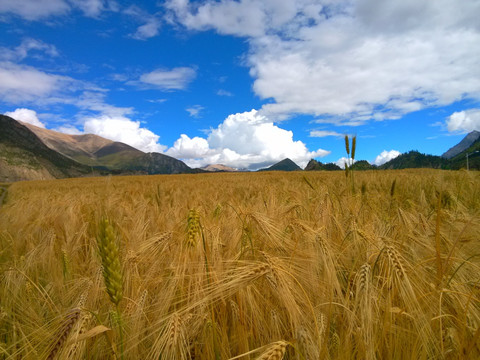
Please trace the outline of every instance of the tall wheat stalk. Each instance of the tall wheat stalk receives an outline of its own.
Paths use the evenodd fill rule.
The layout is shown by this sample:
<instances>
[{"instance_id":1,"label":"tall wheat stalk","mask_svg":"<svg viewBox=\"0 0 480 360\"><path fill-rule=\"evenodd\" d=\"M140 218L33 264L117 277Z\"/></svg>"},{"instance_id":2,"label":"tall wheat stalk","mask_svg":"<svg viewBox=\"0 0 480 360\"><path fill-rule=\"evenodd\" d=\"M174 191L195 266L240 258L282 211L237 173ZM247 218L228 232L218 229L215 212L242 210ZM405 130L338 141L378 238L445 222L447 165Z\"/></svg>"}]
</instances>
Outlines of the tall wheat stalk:
<instances>
[{"instance_id":1,"label":"tall wheat stalk","mask_svg":"<svg viewBox=\"0 0 480 360\"><path fill-rule=\"evenodd\" d=\"M122 269L120 259L120 253L118 241L113 228L108 219L105 218L100 221L99 232L97 238L97 243L102 264L103 270L103 276L107 292L111 301L115 306L116 310L117 324L120 335L120 351L121 357L123 360L123 327L122 320L119 309L119 304L123 297L123 280Z\"/></svg>"}]
</instances>

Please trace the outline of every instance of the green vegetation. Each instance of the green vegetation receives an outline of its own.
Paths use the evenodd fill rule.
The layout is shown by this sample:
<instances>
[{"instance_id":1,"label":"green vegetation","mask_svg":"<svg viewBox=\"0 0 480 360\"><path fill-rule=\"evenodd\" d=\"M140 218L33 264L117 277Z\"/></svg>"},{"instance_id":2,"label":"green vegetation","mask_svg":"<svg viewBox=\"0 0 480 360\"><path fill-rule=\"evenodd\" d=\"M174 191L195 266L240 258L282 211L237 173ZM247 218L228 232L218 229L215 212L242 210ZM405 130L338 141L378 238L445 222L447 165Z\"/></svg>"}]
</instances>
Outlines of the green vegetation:
<instances>
[{"instance_id":1,"label":"green vegetation","mask_svg":"<svg viewBox=\"0 0 480 360\"><path fill-rule=\"evenodd\" d=\"M259 170L261 171L295 171L302 170L297 164L290 159L288 158L287 158L267 168Z\"/></svg>"},{"instance_id":2,"label":"green vegetation","mask_svg":"<svg viewBox=\"0 0 480 360\"><path fill-rule=\"evenodd\" d=\"M469 170L480 170L480 139L473 143L470 147L461 153L451 159L450 160L452 164L452 169L456 169L467 168L466 158L466 154L469 153ZM479 151L478 154L474 152Z\"/></svg>"},{"instance_id":3,"label":"green vegetation","mask_svg":"<svg viewBox=\"0 0 480 360\"><path fill-rule=\"evenodd\" d=\"M338 171L342 170L339 166L334 163L328 163L324 164L321 162L311 159L305 168L306 171L323 171L321 170L328 171Z\"/></svg>"},{"instance_id":4,"label":"green vegetation","mask_svg":"<svg viewBox=\"0 0 480 360\"><path fill-rule=\"evenodd\" d=\"M380 166L379 165L379 169L395 169L418 168L448 169L450 168L450 164L449 160L443 158L438 156L429 155L423 154L417 151L410 151L410 152L402 154L386 163Z\"/></svg>"},{"instance_id":5,"label":"green vegetation","mask_svg":"<svg viewBox=\"0 0 480 360\"><path fill-rule=\"evenodd\" d=\"M364 160L360 160L358 161L357 161L350 167L354 170L374 170L378 168L374 165L371 165L368 161Z\"/></svg>"}]
</instances>

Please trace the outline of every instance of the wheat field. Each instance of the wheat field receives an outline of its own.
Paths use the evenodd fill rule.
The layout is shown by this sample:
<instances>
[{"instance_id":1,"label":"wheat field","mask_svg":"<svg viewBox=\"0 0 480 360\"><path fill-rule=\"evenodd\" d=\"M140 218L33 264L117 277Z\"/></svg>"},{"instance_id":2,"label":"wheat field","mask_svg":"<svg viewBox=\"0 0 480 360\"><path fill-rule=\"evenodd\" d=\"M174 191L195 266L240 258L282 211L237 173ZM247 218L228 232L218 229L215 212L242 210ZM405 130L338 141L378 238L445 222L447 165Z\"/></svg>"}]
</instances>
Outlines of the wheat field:
<instances>
[{"instance_id":1,"label":"wheat field","mask_svg":"<svg viewBox=\"0 0 480 360\"><path fill-rule=\"evenodd\" d=\"M115 177L12 183L0 212L0 359L356 359L480 359L480 173L462 171L404 170L355 172L354 188L342 172L244 173Z\"/></svg>"}]
</instances>

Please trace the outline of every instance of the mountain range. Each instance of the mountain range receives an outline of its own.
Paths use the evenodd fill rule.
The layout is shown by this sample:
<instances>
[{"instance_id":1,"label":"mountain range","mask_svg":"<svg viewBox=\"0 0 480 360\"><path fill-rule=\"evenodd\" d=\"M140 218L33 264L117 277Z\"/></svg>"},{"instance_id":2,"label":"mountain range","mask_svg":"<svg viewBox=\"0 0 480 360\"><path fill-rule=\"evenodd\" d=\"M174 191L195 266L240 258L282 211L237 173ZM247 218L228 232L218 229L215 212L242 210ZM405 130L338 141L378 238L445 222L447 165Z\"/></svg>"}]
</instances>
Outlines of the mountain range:
<instances>
[{"instance_id":1,"label":"mountain range","mask_svg":"<svg viewBox=\"0 0 480 360\"><path fill-rule=\"evenodd\" d=\"M203 170L210 172L235 172L240 170L238 170L233 168L222 164L211 164L201 168Z\"/></svg>"},{"instance_id":2,"label":"mountain range","mask_svg":"<svg viewBox=\"0 0 480 360\"><path fill-rule=\"evenodd\" d=\"M176 174L189 173L239 171L221 164L213 164L200 169L193 169L178 159L159 153L145 153L126 144L106 139L93 134L73 135L61 133L18 121L4 115L0 115L0 182L91 176L98 176L112 174ZM461 142L447 151L441 156L422 154L417 151L411 151L403 154L378 167L363 160L357 161L353 166L354 170L420 168L460 169L467 167L467 154L469 154L468 168L473 169L480 169L480 132L472 131ZM297 171L302 169L290 159L287 158L261 171ZM306 171L333 170L342 170L335 163L324 164L312 159L305 168Z\"/></svg>"},{"instance_id":3,"label":"mountain range","mask_svg":"<svg viewBox=\"0 0 480 360\"><path fill-rule=\"evenodd\" d=\"M102 175L101 171L82 164L51 149L44 144L29 128L9 117L0 115L0 181L5 182L21 180L47 179L96 175Z\"/></svg>"},{"instance_id":4,"label":"mountain range","mask_svg":"<svg viewBox=\"0 0 480 360\"><path fill-rule=\"evenodd\" d=\"M450 149L440 156L424 154L414 150L402 154L379 166L372 165L365 160L361 160L354 163L352 167L354 170L395 169L418 168L430 168L450 170L458 170L463 168L467 168L467 154L469 154L468 168L472 170L480 170L480 132L476 131L472 131L463 138L462 141ZM310 171L314 171L325 170L329 171L336 170L342 170L336 164L332 163L324 164L313 159L307 165L305 170Z\"/></svg>"},{"instance_id":5,"label":"mountain range","mask_svg":"<svg viewBox=\"0 0 480 360\"><path fill-rule=\"evenodd\" d=\"M158 153L145 153L126 144L109 140L96 135L89 134L83 135L69 135L45 129L17 121L7 116L0 115L0 181L10 181L105 175L110 174L173 174L203 172L199 169L192 169L181 161L169 156Z\"/></svg>"},{"instance_id":6,"label":"mountain range","mask_svg":"<svg viewBox=\"0 0 480 360\"><path fill-rule=\"evenodd\" d=\"M183 162L172 157L158 153L145 153L126 144L109 140L99 136L91 134L79 135L69 135L41 128L28 124L23 124L27 127L46 145L57 152L74 160L82 164L107 170L114 172L135 172L141 174L171 174L190 173L194 171Z\"/></svg>"}]
</instances>

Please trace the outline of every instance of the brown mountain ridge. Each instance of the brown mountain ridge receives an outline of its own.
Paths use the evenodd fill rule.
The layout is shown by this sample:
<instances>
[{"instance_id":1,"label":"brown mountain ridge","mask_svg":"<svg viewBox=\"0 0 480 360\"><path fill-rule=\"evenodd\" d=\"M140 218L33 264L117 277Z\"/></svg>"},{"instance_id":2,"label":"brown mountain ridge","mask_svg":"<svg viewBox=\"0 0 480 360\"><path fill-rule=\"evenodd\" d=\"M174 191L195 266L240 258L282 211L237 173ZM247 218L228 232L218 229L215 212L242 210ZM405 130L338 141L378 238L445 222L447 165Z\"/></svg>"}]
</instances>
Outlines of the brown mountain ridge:
<instances>
[{"instance_id":1,"label":"brown mountain ridge","mask_svg":"<svg viewBox=\"0 0 480 360\"><path fill-rule=\"evenodd\" d=\"M202 172L198 169L193 170L181 161L169 156L158 153L145 153L126 144L109 140L93 134L75 135L66 134L42 128L15 120L7 116L1 115L0 126L0 180L8 181L55 178L79 176L109 174L172 174ZM42 162L44 158L54 162Z\"/></svg>"}]
</instances>

